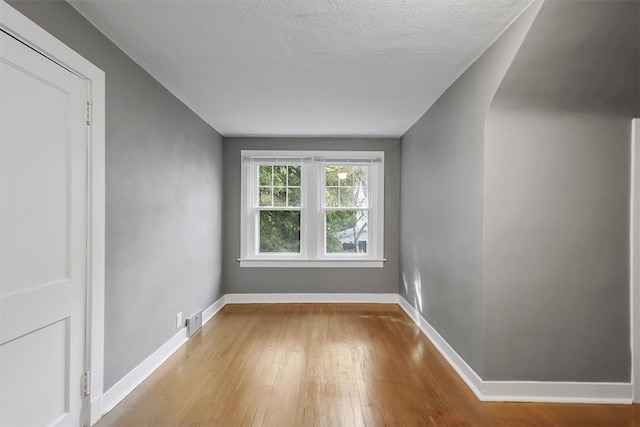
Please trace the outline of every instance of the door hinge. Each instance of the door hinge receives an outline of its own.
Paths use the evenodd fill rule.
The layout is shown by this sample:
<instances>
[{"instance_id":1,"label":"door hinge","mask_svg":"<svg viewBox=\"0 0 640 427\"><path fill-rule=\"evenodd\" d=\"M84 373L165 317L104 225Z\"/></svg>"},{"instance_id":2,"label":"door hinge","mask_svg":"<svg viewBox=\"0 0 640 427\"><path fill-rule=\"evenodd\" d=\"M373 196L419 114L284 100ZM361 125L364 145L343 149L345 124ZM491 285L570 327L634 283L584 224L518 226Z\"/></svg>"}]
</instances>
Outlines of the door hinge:
<instances>
[{"instance_id":1,"label":"door hinge","mask_svg":"<svg viewBox=\"0 0 640 427\"><path fill-rule=\"evenodd\" d=\"M86 371L83 375L83 394L86 398L90 396L90 392L91 384L90 385L91 380L90 371Z\"/></svg>"},{"instance_id":2,"label":"door hinge","mask_svg":"<svg viewBox=\"0 0 640 427\"><path fill-rule=\"evenodd\" d=\"M86 105L86 121L87 125L91 125L92 123L92 104L89 102L87 102Z\"/></svg>"}]
</instances>

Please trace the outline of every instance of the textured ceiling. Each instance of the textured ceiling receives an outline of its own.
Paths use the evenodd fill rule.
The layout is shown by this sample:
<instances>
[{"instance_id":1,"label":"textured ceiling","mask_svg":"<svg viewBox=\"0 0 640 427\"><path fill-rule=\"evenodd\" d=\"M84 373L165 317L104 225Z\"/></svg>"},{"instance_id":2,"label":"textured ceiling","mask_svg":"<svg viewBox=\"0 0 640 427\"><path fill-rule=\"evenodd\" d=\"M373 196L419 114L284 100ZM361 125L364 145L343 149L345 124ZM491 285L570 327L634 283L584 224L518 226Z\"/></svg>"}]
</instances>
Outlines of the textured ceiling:
<instances>
[{"instance_id":1,"label":"textured ceiling","mask_svg":"<svg viewBox=\"0 0 640 427\"><path fill-rule=\"evenodd\" d=\"M531 0L171 0L153 1L131 0L68 0L72 5L161 83L223 135L336 136L400 136L422 116L438 97L495 39Z\"/></svg>"}]
</instances>

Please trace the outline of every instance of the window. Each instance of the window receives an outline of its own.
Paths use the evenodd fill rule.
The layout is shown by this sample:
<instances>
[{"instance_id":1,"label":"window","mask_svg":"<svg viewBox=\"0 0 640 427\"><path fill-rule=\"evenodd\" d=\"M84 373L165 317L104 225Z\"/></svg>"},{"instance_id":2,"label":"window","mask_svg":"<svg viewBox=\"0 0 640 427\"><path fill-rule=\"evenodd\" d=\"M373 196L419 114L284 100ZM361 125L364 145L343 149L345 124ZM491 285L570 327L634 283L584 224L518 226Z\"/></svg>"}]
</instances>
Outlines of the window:
<instances>
[{"instance_id":1,"label":"window","mask_svg":"<svg viewBox=\"0 0 640 427\"><path fill-rule=\"evenodd\" d=\"M258 219L259 225L258 229L259 253L300 253L301 201L301 165L285 165L273 164L271 165L258 165L258 193L256 209L258 213Z\"/></svg>"},{"instance_id":2,"label":"window","mask_svg":"<svg viewBox=\"0 0 640 427\"><path fill-rule=\"evenodd\" d=\"M308 267L381 267L383 262L384 156L382 152L274 151L246 151L242 152L242 170L241 267Z\"/></svg>"}]
</instances>

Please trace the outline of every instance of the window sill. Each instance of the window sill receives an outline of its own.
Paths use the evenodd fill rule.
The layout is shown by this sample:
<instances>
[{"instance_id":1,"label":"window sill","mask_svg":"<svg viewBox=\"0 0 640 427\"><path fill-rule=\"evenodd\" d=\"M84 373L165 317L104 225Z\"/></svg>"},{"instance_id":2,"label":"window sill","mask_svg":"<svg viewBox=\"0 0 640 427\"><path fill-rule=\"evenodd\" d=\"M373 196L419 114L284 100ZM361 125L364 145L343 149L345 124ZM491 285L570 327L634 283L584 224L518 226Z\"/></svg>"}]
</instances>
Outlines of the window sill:
<instances>
[{"instance_id":1,"label":"window sill","mask_svg":"<svg viewBox=\"0 0 640 427\"><path fill-rule=\"evenodd\" d=\"M362 259L358 260L348 259L333 259L311 260L293 260L271 259L238 259L240 267L259 268L382 268L386 259Z\"/></svg>"}]
</instances>

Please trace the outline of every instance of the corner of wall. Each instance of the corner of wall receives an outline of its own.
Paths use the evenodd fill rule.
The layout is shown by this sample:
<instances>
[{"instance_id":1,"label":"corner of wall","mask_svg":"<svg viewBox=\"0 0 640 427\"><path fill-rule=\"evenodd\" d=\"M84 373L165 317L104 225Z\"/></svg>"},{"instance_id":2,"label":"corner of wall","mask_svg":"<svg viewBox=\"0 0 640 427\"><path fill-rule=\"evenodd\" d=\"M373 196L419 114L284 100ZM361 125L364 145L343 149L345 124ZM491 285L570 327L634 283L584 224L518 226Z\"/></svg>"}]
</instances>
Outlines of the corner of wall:
<instances>
[{"instance_id":1,"label":"corner of wall","mask_svg":"<svg viewBox=\"0 0 640 427\"><path fill-rule=\"evenodd\" d=\"M499 77L498 83L495 87L489 101L489 103L484 115L483 140L483 169L486 167L486 159L487 149L486 145L487 135L487 126L491 112L495 107L494 103L496 96L518 53L531 28L542 8L545 4L547 0L534 0L511 24L499 37L507 37L511 42L504 48L505 52L502 59L502 65L496 73ZM486 247L485 243L486 221L486 172L483 170L483 198L482 221L482 326L483 366L480 375L484 377L484 367L486 363L484 356L485 352L485 337L486 333L485 324L486 298L485 285L485 277ZM496 44L500 41L496 39Z\"/></svg>"}]
</instances>

